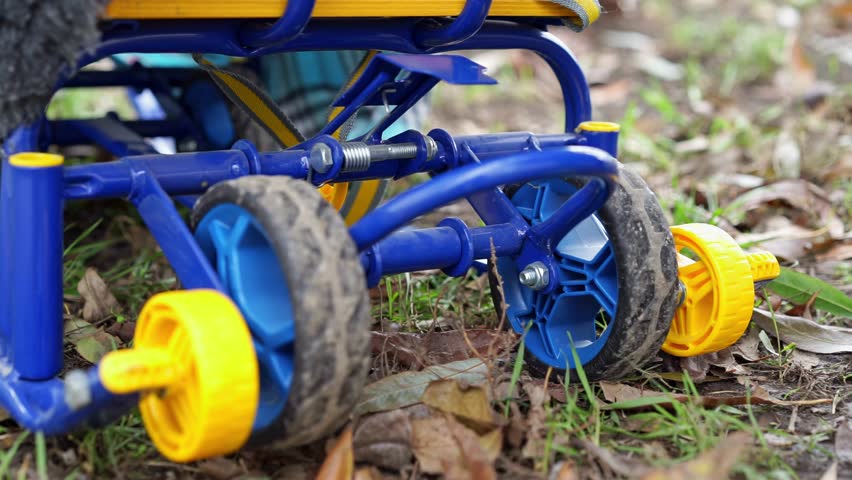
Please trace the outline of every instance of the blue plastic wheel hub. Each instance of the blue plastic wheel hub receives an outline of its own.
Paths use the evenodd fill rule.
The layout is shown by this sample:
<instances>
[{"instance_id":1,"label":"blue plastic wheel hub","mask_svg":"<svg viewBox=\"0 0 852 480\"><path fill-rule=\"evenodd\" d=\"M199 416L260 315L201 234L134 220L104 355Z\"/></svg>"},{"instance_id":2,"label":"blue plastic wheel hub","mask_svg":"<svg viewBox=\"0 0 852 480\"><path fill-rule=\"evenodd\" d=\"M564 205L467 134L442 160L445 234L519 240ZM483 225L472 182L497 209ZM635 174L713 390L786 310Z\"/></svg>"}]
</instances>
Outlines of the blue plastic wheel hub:
<instances>
[{"instance_id":1,"label":"blue plastic wheel hub","mask_svg":"<svg viewBox=\"0 0 852 480\"><path fill-rule=\"evenodd\" d=\"M604 227L597 216L593 215L583 220L558 243L552 253L558 270L556 288L550 293L543 293L522 285L518 279L520 271L526 266L516 264L516 258L502 257L497 260L497 267L503 281L507 320L518 333L525 334L525 348L540 361L549 366L560 369L576 368L571 352L572 342L582 365L597 357L606 342L616 319L618 284L614 254ZM510 199L523 217L533 225L546 220L579 189L563 179L549 179L523 184Z\"/></svg>"},{"instance_id":2,"label":"blue plastic wheel hub","mask_svg":"<svg viewBox=\"0 0 852 480\"><path fill-rule=\"evenodd\" d=\"M294 367L295 325L288 284L272 245L258 220L248 211L234 204L221 204L209 211L198 225L195 235L199 245L216 269L228 294L236 303L250 328L259 365L261 388L259 404L253 430L257 432L269 426L283 412L290 390Z\"/></svg>"}]
</instances>

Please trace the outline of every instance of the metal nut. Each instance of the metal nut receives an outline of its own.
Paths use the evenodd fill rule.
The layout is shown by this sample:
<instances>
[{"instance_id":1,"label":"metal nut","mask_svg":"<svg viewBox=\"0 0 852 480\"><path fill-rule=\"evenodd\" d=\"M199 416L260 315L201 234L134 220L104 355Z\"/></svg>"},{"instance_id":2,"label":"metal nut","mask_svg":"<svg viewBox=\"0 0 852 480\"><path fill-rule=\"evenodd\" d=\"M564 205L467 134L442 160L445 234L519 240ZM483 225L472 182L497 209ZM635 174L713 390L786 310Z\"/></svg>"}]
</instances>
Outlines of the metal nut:
<instances>
[{"instance_id":1,"label":"metal nut","mask_svg":"<svg viewBox=\"0 0 852 480\"><path fill-rule=\"evenodd\" d=\"M309 158L309 163L312 169L321 174L327 172L334 164L332 152L331 148L327 145L323 143L316 143L311 150Z\"/></svg>"},{"instance_id":2,"label":"metal nut","mask_svg":"<svg viewBox=\"0 0 852 480\"><path fill-rule=\"evenodd\" d=\"M534 262L523 269L519 274L519 282L524 285L534 290L539 290L545 288L549 283L549 271L545 265L541 262Z\"/></svg>"}]
</instances>

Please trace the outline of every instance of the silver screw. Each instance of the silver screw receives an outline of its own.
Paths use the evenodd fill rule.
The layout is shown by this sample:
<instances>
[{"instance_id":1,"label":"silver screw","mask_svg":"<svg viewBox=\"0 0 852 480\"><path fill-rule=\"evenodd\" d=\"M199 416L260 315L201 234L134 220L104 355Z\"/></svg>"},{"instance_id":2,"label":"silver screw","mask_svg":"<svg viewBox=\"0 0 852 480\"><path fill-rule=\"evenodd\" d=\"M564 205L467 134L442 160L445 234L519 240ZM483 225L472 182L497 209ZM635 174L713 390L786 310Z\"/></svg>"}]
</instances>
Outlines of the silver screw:
<instances>
[{"instance_id":1,"label":"silver screw","mask_svg":"<svg viewBox=\"0 0 852 480\"><path fill-rule=\"evenodd\" d=\"M327 172L333 165L333 159L331 147L323 143L315 143L310 152L309 163L312 169L321 174Z\"/></svg>"},{"instance_id":2,"label":"silver screw","mask_svg":"<svg viewBox=\"0 0 852 480\"><path fill-rule=\"evenodd\" d=\"M359 172L368 170L372 162L407 159L416 157L418 153L418 144L413 142L394 144L367 144L363 142L342 142L340 145L343 153L344 163L343 172ZM423 135L426 148L426 160L432 160L438 152L438 146L433 138Z\"/></svg>"},{"instance_id":3,"label":"silver screw","mask_svg":"<svg viewBox=\"0 0 852 480\"><path fill-rule=\"evenodd\" d=\"M77 369L68 372L65 377L64 382L64 399L69 408L73 411L78 410L90 404L92 400L92 394L87 375L85 371Z\"/></svg>"},{"instance_id":4,"label":"silver screw","mask_svg":"<svg viewBox=\"0 0 852 480\"><path fill-rule=\"evenodd\" d=\"M549 272L546 266L541 262L534 262L523 269L519 274L519 279L520 283L534 290L539 290L545 287L549 284Z\"/></svg>"}]
</instances>

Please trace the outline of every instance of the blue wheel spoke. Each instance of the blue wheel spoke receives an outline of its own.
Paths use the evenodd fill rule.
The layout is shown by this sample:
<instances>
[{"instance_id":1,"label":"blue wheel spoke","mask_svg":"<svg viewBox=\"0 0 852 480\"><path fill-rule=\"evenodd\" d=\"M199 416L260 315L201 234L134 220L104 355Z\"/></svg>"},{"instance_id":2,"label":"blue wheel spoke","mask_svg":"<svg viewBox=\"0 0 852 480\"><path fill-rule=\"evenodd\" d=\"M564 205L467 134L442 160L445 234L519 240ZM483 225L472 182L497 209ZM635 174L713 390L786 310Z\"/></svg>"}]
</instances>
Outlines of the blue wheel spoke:
<instances>
[{"instance_id":1,"label":"blue wheel spoke","mask_svg":"<svg viewBox=\"0 0 852 480\"><path fill-rule=\"evenodd\" d=\"M537 318L529 332L529 351L546 364L563 369L567 362L574 365L570 354L572 340L581 362L585 364L597 356L606 342L616 318L618 287L614 254L606 231L597 216L590 216L580 222L554 246L553 256L558 266L558 288L546 295L523 286L516 279L518 265L507 266L508 262L502 259L498 264L503 275L506 298L522 299L523 309L509 304L507 316L512 324L523 326L530 317ZM564 204L578 189L561 178L528 183L518 189L512 201L533 226L545 221Z\"/></svg>"},{"instance_id":2,"label":"blue wheel spoke","mask_svg":"<svg viewBox=\"0 0 852 480\"><path fill-rule=\"evenodd\" d=\"M261 385L260 400L254 426L255 430L265 429L281 414L287 401L293 376L293 359L296 337L296 331L288 284L276 253L262 227L249 212L234 204L223 203L210 210L199 225L196 234L200 245L204 245L206 256L216 260L217 271L228 293L240 309L254 340L255 351L261 372Z\"/></svg>"}]
</instances>

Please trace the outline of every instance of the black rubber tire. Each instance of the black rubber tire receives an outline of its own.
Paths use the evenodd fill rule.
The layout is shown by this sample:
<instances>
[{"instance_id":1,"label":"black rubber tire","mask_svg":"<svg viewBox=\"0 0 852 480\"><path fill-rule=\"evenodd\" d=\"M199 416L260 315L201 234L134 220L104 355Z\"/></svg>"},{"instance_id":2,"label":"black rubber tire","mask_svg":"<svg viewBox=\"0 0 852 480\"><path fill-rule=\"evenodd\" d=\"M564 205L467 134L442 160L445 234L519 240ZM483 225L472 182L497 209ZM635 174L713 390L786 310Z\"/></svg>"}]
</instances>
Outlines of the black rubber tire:
<instances>
[{"instance_id":1,"label":"black rubber tire","mask_svg":"<svg viewBox=\"0 0 852 480\"><path fill-rule=\"evenodd\" d=\"M216 184L199 199L192 213L192 223L194 227L213 207L225 203L236 204L251 213L262 225L276 253L288 283L296 328L294 371L289 397L281 415L274 425L254 439L253 446L284 448L307 444L334 432L349 416L367 379L370 362L370 304L364 275L357 250L341 218L329 203L325 201L310 183L285 177L249 176Z\"/></svg>"},{"instance_id":2,"label":"black rubber tire","mask_svg":"<svg viewBox=\"0 0 852 480\"><path fill-rule=\"evenodd\" d=\"M608 234L615 255L619 289L616 316L609 338L599 354L582 368L589 380L616 379L626 376L655 357L667 335L678 303L678 274L675 249L668 223L654 194L639 175L620 164L618 186L606 203L597 213ZM489 264L489 282L497 313L501 318L503 304L493 266ZM531 373L544 377L549 367L527 351L525 361ZM511 198L519 186L504 187L504 192ZM571 370L571 378L576 379L576 372ZM580 181L570 180L579 185ZM565 371L556 369L558 374Z\"/></svg>"},{"instance_id":3,"label":"black rubber tire","mask_svg":"<svg viewBox=\"0 0 852 480\"><path fill-rule=\"evenodd\" d=\"M33 121L43 113L54 91L60 72L66 68L73 68L76 58L99 39L97 24L100 13L107 0L0 0L0 40L4 53L0 60L0 141L15 127Z\"/></svg>"}]
</instances>

